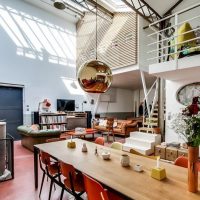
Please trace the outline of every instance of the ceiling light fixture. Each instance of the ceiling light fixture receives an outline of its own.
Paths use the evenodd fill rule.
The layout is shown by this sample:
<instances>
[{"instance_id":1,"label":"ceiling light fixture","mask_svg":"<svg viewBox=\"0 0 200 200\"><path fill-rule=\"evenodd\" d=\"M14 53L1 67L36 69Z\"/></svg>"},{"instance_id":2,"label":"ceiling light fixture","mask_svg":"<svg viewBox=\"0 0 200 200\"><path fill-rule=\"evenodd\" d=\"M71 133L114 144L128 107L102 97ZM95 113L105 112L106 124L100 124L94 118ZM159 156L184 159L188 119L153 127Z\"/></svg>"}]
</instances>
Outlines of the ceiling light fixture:
<instances>
[{"instance_id":1,"label":"ceiling light fixture","mask_svg":"<svg viewBox=\"0 0 200 200\"><path fill-rule=\"evenodd\" d=\"M97 55L97 42L98 42L97 38L98 34L97 25L97 9L98 9L97 5L97 0L96 1L96 59L85 63L85 64L81 66L78 72L78 81L81 87L85 92L92 93L104 93L110 88L112 81L112 72L109 66L104 63L105 62L99 61L98 62Z\"/></svg>"},{"instance_id":2,"label":"ceiling light fixture","mask_svg":"<svg viewBox=\"0 0 200 200\"><path fill-rule=\"evenodd\" d=\"M55 0L53 6L54 4L54 7L60 10L64 10L66 7L63 0Z\"/></svg>"}]
</instances>

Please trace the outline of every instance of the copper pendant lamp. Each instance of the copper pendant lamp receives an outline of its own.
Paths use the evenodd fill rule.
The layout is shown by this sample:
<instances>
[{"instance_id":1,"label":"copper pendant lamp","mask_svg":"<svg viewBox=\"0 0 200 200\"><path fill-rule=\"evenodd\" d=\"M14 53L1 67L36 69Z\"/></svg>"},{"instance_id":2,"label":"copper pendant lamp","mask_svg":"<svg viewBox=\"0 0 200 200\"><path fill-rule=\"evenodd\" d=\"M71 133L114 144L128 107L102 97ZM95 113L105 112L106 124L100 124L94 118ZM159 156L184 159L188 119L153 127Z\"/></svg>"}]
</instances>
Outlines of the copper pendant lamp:
<instances>
[{"instance_id":1,"label":"copper pendant lamp","mask_svg":"<svg viewBox=\"0 0 200 200\"><path fill-rule=\"evenodd\" d=\"M96 3L96 59L91 61L86 62L86 63L81 66L78 72L78 81L81 87L85 92L92 93L104 93L108 90L111 85L112 81L112 72L109 66L103 62L98 60L97 57L97 0Z\"/></svg>"}]
</instances>

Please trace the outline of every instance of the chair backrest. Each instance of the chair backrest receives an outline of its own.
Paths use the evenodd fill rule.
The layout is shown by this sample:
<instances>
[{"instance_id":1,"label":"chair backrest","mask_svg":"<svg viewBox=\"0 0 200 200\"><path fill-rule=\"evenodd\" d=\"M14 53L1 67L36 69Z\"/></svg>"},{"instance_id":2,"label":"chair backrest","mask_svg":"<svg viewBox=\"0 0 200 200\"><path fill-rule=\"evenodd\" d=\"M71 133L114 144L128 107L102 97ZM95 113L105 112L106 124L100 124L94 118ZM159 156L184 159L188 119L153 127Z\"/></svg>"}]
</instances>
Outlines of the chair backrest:
<instances>
[{"instance_id":1,"label":"chair backrest","mask_svg":"<svg viewBox=\"0 0 200 200\"><path fill-rule=\"evenodd\" d=\"M76 172L74 166L66 163L60 162L60 169L63 176L69 179L70 179L69 174L71 173L73 179L75 180L76 178Z\"/></svg>"},{"instance_id":2,"label":"chair backrest","mask_svg":"<svg viewBox=\"0 0 200 200\"><path fill-rule=\"evenodd\" d=\"M111 130L113 130L114 118L107 118L106 129L110 131Z\"/></svg>"},{"instance_id":3,"label":"chair backrest","mask_svg":"<svg viewBox=\"0 0 200 200\"><path fill-rule=\"evenodd\" d=\"M114 142L111 144L111 148L119 150L122 150L122 143L118 142Z\"/></svg>"},{"instance_id":4,"label":"chair backrest","mask_svg":"<svg viewBox=\"0 0 200 200\"><path fill-rule=\"evenodd\" d=\"M95 180L88 176L84 174L83 173L84 180L84 184L87 195L88 196L88 200L109 200L108 197L107 191L102 187L102 185Z\"/></svg>"},{"instance_id":5,"label":"chair backrest","mask_svg":"<svg viewBox=\"0 0 200 200\"><path fill-rule=\"evenodd\" d=\"M40 155L40 159L43 164L48 165L50 164L50 155L48 153L41 151L40 150L40 154L38 155Z\"/></svg>"},{"instance_id":6,"label":"chair backrest","mask_svg":"<svg viewBox=\"0 0 200 200\"><path fill-rule=\"evenodd\" d=\"M183 156L178 157L175 161L174 164L181 167L188 168L188 158Z\"/></svg>"},{"instance_id":7,"label":"chair backrest","mask_svg":"<svg viewBox=\"0 0 200 200\"><path fill-rule=\"evenodd\" d=\"M133 149L130 149L130 153L141 156L155 160L160 156L147 156Z\"/></svg>"},{"instance_id":8,"label":"chair backrest","mask_svg":"<svg viewBox=\"0 0 200 200\"><path fill-rule=\"evenodd\" d=\"M102 137L97 137L95 141L96 144L103 145L104 147L105 139Z\"/></svg>"}]
</instances>

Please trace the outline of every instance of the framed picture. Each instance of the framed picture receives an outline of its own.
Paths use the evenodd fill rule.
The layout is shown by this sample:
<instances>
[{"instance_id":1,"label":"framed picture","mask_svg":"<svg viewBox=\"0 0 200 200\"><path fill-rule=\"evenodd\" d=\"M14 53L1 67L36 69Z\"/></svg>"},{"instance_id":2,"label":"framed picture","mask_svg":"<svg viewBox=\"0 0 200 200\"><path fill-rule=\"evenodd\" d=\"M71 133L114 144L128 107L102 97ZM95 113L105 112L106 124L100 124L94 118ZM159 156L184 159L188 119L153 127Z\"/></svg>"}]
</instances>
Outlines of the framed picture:
<instances>
[{"instance_id":1,"label":"framed picture","mask_svg":"<svg viewBox=\"0 0 200 200\"><path fill-rule=\"evenodd\" d=\"M178 102L186 106L190 105L192 102L193 97L198 96L200 96L200 82L193 82L195 83L191 83L184 86L180 88L177 92L176 97Z\"/></svg>"}]
</instances>

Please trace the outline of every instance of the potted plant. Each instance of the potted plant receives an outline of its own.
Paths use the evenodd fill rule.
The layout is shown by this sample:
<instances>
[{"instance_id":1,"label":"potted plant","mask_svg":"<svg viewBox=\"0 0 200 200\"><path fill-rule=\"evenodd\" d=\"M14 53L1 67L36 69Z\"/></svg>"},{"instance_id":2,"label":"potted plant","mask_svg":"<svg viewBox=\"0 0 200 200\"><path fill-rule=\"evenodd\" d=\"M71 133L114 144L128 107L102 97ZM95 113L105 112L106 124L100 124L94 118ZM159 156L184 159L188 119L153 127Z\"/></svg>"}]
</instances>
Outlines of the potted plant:
<instances>
[{"instance_id":1,"label":"potted plant","mask_svg":"<svg viewBox=\"0 0 200 200\"><path fill-rule=\"evenodd\" d=\"M188 147L188 190L191 192L197 192L198 190L198 170L197 165L199 152L200 140L200 110L198 105L199 101L199 97L194 97L192 101L192 104L186 107L181 113L177 114L175 118L172 120L171 127L172 128L174 129L176 133L180 135L183 140L187 143Z\"/></svg>"}]
</instances>

